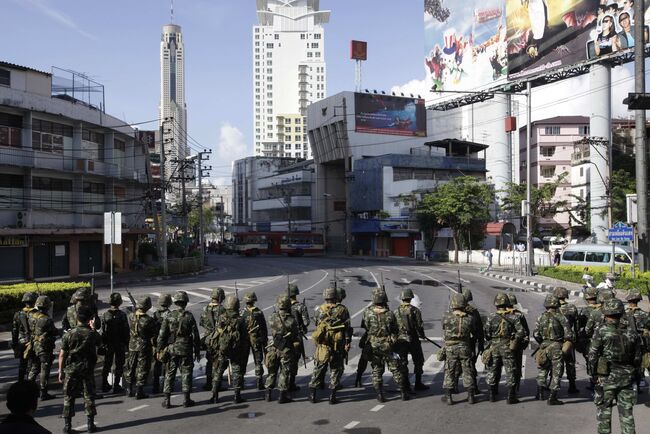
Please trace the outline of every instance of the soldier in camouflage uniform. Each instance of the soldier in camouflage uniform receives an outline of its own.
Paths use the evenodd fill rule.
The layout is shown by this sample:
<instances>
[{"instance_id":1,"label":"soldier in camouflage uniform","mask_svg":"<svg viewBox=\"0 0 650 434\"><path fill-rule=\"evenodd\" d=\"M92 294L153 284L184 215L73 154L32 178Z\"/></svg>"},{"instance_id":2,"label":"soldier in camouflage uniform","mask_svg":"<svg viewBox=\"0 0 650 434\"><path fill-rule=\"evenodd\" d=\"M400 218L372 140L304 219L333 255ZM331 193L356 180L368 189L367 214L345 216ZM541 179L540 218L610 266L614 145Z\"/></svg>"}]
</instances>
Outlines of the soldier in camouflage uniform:
<instances>
[{"instance_id":1,"label":"soldier in camouflage uniform","mask_svg":"<svg viewBox=\"0 0 650 434\"><path fill-rule=\"evenodd\" d=\"M160 355L167 351L168 357L168 363L164 386L164 399L162 403L163 408L171 408L170 399L174 387L176 372L180 368L182 390L184 394L184 407L190 407L194 405L194 401L190 399L192 384L192 374L195 358L198 363L200 359L200 338L197 325L193 315L185 309L189 301L186 291L177 291L171 300L178 308L170 313L163 321L157 340L157 351Z\"/></svg>"},{"instance_id":2,"label":"soldier in camouflage uniform","mask_svg":"<svg viewBox=\"0 0 650 434\"><path fill-rule=\"evenodd\" d=\"M25 357L25 349L31 340L31 332L29 324L29 319L34 310L34 304L38 297L36 293L32 292L25 292L22 298L23 308L14 314L12 324L12 348L14 353L14 357L19 360L18 376L18 380L24 380L28 372L29 357Z\"/></svg>"},{"instance_id":3,"label":"soldier in camouflage uniform","mask_svg":"<svg viewBox=\"0 0 650 434\"><path fill-rule=\"evenodd\" d=\"M264 357L268 343L268 334L266 320L263 311L256 307L257 295L253 292L245 293L244 300L246 306L242 312L242 316L247 328L248 346L253 354L253 358L255 366L255 373L257 380L257 386L258 390L265 390L263 379L264 369L263 370Z\"/></svg>"},{"instance_id":4,"label":"soldier in camouflage uniform","mask_svg":"<svg viewBox=\"0 0 650 434\"><path fill-rule=\"evenodd\" d=\"M110 308L102 315L102 336L105 353L104 362L102 372L102 391L107 392L111 389L108 380L108 376L111 370L114 360L115 366L113 380L113 393L123 393L124 389L119 385L123 374L130 333L127 314L118 308L122 303L122 298L120 294L116 292L110 295Z\"/></svg>"},{"instance_id":5,"label":"soldier in camouflage uniform","mask_svg":"<svg viewBox=\"0 0 650 434\"><path fill-rule=\"evenodd\" d=\"M72 433L71 420L74 415L74 405L76 390L81 388L83 392L88 432L96 432L96 427L94 423L94 418L96 414L95 401L94 368L97 357L97 350L101 343L101 336L96 332L93 317L95 316L91 308L87 306L79 306L74 322L76 326L63 335L59 357L59 381L63 383L64 405L63 403L64 433Z\"/></svg>"},{"instance_id":6,"label":"soldier in camouflage uniform","mask_svg":"<svg viewBox=\"0 0 650 434\"><path fill-rule=\"evenodd\" d=\"M78 325L77 318L77 312L80 307L86 307L90 309L93 316L94 325L96 330L101 330L101 320L99 317L96 302L97 304L97 298L96 294L91 294L90 288L85 287L79 289L72 295L70 305L67 310L65 315L62 319L62 328L64 332L70 330Z\"/></svg>"},{"instance_id":7,"label":"soldier in camouflage uniform","mask_svg":"<svg viewBox=\"0 0 650 434\"><path fill-rule=\"evenodd\" d=\"M247 361L248 349L248 330L244 319L239 315L239 300L236 296L232 295L226 298L224 304L225 312L220 317L214 333L208 337L206 343L215 358L213 372L212 403L218 403L218 393L224 371L221 367L230 364L231 370L231 380L234 390L234 403L241 403L245 401L241 396L241 390L244 384L244 375Z\"/></svg>"},{"instance_id":8,"label":"soldier in camouflage uniform","mask_svg":"<svg viewBox=\"0 0 650 434\"><path fill-rule=\"evenodd\" d=\"M578 310L574 304L567 301L569 293L566 287L556 287L552 293L557 297L560 304L559 312L564 315L568 322L575 340L575 338L578 334ZM563 351L563 356L567 378L569 382L568 394L573 394L580 393L576 386L576 359L575 348L572 348L565 353Z\"/></svg>"},{"instance_id":9,"label":"soldier in camouflage uniform","mask_svg":"<svg viewBox=\"0 0 650 434\"><path fill-rule=\"evenodd\" d=\"M463 383L468 395L468 404L475 404L475 392L474 387L475 381L472 363L473 349L471 345L474 339L472 333L476 329L474 317L465 311L467 302L463 294L453 294L450 304L451 311L446 314L442 322L445 345L439 358L444 358L446 362L444 376L443 387L448 405L453 405L452 393L457 387L459 377L462 370Z\"/></svg>"},{"instance_id":10,"label":"soldier in camouflage uniform","mask_svg":"<svg viewBox=\"0 0 650 434\"><path fill-rule=\"evenodd\" d=\"M620 320L624 313L624 307L620 300L613 298L604 302L603 311L605 318L604 323L597 327L592 338L589 354L590 369L594 378L592 382L596 383L594 401L597 407L598 433L602 434L611 433L611 408L616 404L618 408L620 425L622 434L635 434L635 426L633 414L633 407L636 403L636 393L634 389L634 384L641 355L640 337L629 328L620 327Z\"/></svg>"},{"instance_id":11,"label":"soldier in camouflage uniform","mask_svg":"<svg viewBox=\"0 0 650 434\"><path fill-rule=\"evenodd\" d=\"M398 308L394 311L399 328L399 334L397 346L398 353L403 363L403 371L402 376L406 386L410 391L410 385L408 367L408 354L411 354L414 366L415 382L414 390L419 391L427 390L430 388L422 383L422 378L424 361L424 357L420 340L425 337L421 311L410 303L414 296L413 291L407 288L401 292L400 297L402 302Z\"/></svg>"},{"instance_id":12,"label":"soldier in camouflage uniform","mask_svg":"<svg viewBox=\"0 0 650 434\"><path fill-rule=\"evenodd\" d=\"M297 323L291 312L291 304L288 295L281 295L277 297L275 308L278 310L272 313L269 319L269 326L271 330L272 338L272 343L267 348L266 360L265 360L268 373L266 381L266 387L265 398L269 403L272 399L272 392L273 388L277 388L281 392L278 401L281 405L292 401L288 391L292 360L295 356L295 350L300 344L300 336Z\"/></svg>"},{"instance_id":13,"label":"soldier in camouflage uniform","mask_svg":"<svg viewBox=\"0 0 650 434\"><path fill-rule=\"evenodd\" d=\"M467 313L473 316L476 329L472 333L473 337L472 348L473 352L472 361L475 382L477 381L478 375L476 368L476 362L480 354L483 353L485 342L483 321L478 309L470 303L473 299L472 291L468 288L462 288L462 294L466 300L467 305L465 309ZM481 393L477 383L474 384L475 393Z\"/></svg>"},{"instance_id":14,"label":"soldier in camouflage uniform","mask_svg":"<svg viewBox=\"0 0 650 434\"><path fill-rule=\"evenodd\" d=\"M344 370L344 363L352 338L352 331L349 311L339 300L339 296L335 288L325 288L323 295L325 302L320 305L315 316L316 329L312 335L316 345L316 349L314 357L314 368L309 386L309 398L312 403L317 402L316 389L320 388L323 383L324 372L329 366L330 372L330 395L329 400L331 404L337 403L336 392L339 388L340 380Z\"/></svg>"},{"instance_id":15,"label":"soldier in camouflage uniform","mask_svg":"<svg viewBox=\"0 0 650 434\"><path fill-rule=\"evenodd\" d=\"M520 322L525 333L522 341L517 343L517 348L513 351L514 359L515 390L519 391L520 384L522 376L523 362L523 352L528 347L530 339L530 330L525 315L518 308L518 301L514 293L509 292L507 295L509 300L511 313L516 321Z\"/></svg>"},{"instance_id":16,"label":"soldier in camouflage uniform","mask_svg":"<svg viewBox=\"0 0 650 434\"><path fill-rule=\"evenodd\" d=\"M211 295L211 299L201 315L199 324L204 330L204 334L201 340L203 349L206 349L206 363L205 367L206 377L206 382L203 388L204 390L208 391L212 390L213 376L213 367L214 355L209 351L205 342L206 337L214 331L216 324L218 324L220 316L226 311L222 305L225 298L225 291L220 287L213 290ZM219 384L219 390L226 390L221 388Z\"/></svg>"},{"instance_id":17,"label":"soldier in camouflage uniform","mask_svg":"<svg viewBox=\"0 0 650 434\"><path fill-rule=\"evenodd\" d=\"M158 301L159 307L154 313L153 317L156 327L154 335L154 348L157 347L156 340L163 322L164 318L168 316L171 311L169 308L172 304L172 298L170 294L161 294ZM166 372L166 365L159 361L157 357L154 357L153 368L153 387L152 392L155 394L159 393L160 389L160 377L163 372Z\"/></svg>"},{"instance_id":18,"label":"soldier in camouflage uniform","mask_svg":"<svg viewBox=\"0 0 650 434\"><path fill-rule=\"evenodd\" d=\"M304 343L302 337L306 335L310 320L307 306L305 304L298 302L297 297L299 294L299 290L298 286L294 284L290 284L288 290L291 302L291 311L298 325L301 336L301 346L296 350L297 354L293 361L291 368L290 391L298 391L299 387L295 384L295 380L298 370L299 361L304 351Z\"/></svg>"},{"instance_id":19,"label":"soldier in camouflage uniform","mask_svg":"<svg viewBox=\"0 0 650 434\"><path fill-rule=\"evenodd\" d=\"M547 294L544 303L546 310L537 320L533 335L539 346L536 360L538 367L536 400L545 400L545 389L548 376L551 375L550 396L547 402L550 405L560 405L564 403L557 399L564 368L564 355L571 346L575 338L570 325L565 316L559 312L560 305L559 300L552 294Z\"/></svg>"},{"instance_id":20,"label":"soldier in camouflage uniform","mask_svg":"<svg viewBox=\"0 0 650 434\"><path fill-rule=\"evenodd\" d=\"M48 315L51 304L49 297L45 296L39 296L34 304L36 309L31 315L30 320L30 324L32 348L31 369L29 376L29 381L35 381L39 377L40 395L40 400L46 400L54 398L47 393L51 366L53 359L53 353L55 346L56 337L58 333L53 321Z\"/></svg>"},{"instance_id":21,"label":"soldier in camouflage uniform","mask_svg":"<svg viewBox=\"0 0 650 434\"><path fill-rule=\"evenodd\" d=\"M136 399L144 399L149 397L144 393L144 389L151 366L153 354L153 346L158 328L154 319L146 313L152 307L151 298L147 296L137 301L135 306L136 311L130 314L129 318L131 326L130 333L129 348L126 378L129 384L129 397L136 397ZM133 390L137 387L137 392Z\"/></svg>"},{"instance_id":22,"label":"soldier in camouflage uniform","mask_svg":"<svg viewBox=\"0 0 650 434\"><path fill-rule=\"evenodd\" d=\"M635 289L629 289L626 299L628 306L625 314L626 322L635 326L633 328L640 337L641 341L641 350L643 354L649 351L650 326L650 315L638 306L638 302L641 301L642 297L639 291ZM645 375L645 368L639 364L637 378L637 389Z\"/></svg>"},{"instance_id":23,"label":"soldier in camouflage uniform","mask_svg":"<svg viewBox=\"0 0 650 434\"><path fill-rule=\"evenodd\" d=\"M586 286L583 291L583 295L586 303L586 306L581 307L578 311L577 327L578 333L576 340L576 350L582 354L585 360L587 369L587 374L592 375L589 371L588 354L590 344L591 336L587 331L586 327L592 311L598 307L597 300L598 290L591 286ZM593 390L593 385L589 384L588 389Z\"/></svg>"},{"instance_id":24,"label":"soldier in camouflage uniform","mask_svg":"<svg viewBox=\"0 0 650 434\"><path fill-rule=\"evenodd\" d=\"M345 299L347 294L345 289L337 286L336 289L338 303L343 309L347 310L347 307L342 303ZM326 389L325 375L326 377L326 369L321 371L320 382L320 389ZM336 388L337 391L343 388L343 385L340 381ZM367 360L363 367L362 374L367 366ZM350 327L350 332L349 330L350 337L353 333L353 328ZM347 351L345 357L347 360ZM318 306L317 311L320 309ZM364 363L361 360L360 363Z\"/></svg>"},{"instance_id":25,"label":"soldier in camouflage uniform","mask_svg":"<svg viewBox=\"0 0 650 434\"><path fill-rule=\"evenodd\" d=\"M359 347L362 351L359 359L356 372L355 383L355 387L362 387L362 376L365 371L370 360L372 356L371 346L368 341L368 334L367 329L361 337L359 341ZM375 288L375 290L383 291L383 288ZM387 303L384 307L388 308Z\"/></svg>"},{"instance_id":26,"label":"soldier in camouflage uniform","mask_svg":"<svg viewBox=\"0 0 650 434\"><path fill-rule=\"evenodd\" d=\"M607 289L597 290L597 303L590 312L590 315L587 321L585 328L585 332L590 339L595 332L596 328L604 323L604 316L602 312L602 307L605 301L614 298L614 293L610 290Z\"/></svg>"},{"instance_id":27,"label":"soldier in camouflage uniform","mask_svg":"<svg viewBox=\"0 0 650 434\"><path fill-rule=\"evenodd\" d=\"M525 339L525 329L510 310L510 303L506 293L500 292L495 297L494 303L497 310L489 316L484 325L484 335L488 345L483 354L483 361L486 367L486 382L489 387L489 402L495 402L498 394L498 385L500 380L502 368L505 370L508 389L507 404L515 404L519 402L516 396L515 352Z\"/></svg>"},{"instance_id":28,"label":"soldier in camouflage uniform","mask_svg":"<svg viewBox=\"0 0 650 434\"><path fill-rule=\"evenodd\" d=\"M403 369L402 365L403 361L395 353L395 348L399 332L399 328L394 313L387 308L388 301L387 294L382 290L373 292L373 305L364 310L361 325L368 333L369 345L371 345L372 356L371 360L373 383L379 402L385 402L382 377L387 364L400 391L402 400L409 400L406 384L402 377Z\"/></svg>"}]
</instances>

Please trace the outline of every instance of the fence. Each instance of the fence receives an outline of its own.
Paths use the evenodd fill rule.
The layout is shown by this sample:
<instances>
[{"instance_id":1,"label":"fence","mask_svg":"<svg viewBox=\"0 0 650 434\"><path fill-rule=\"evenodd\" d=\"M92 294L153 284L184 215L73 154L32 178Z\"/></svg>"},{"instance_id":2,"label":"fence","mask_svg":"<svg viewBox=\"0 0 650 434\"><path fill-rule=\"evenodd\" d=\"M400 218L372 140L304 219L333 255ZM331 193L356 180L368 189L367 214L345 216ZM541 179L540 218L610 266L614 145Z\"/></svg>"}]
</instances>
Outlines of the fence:
<instances>
[{"instance_id":1,"label":"fence","mask_svg":"<svg viewBox=\"0 0 650 434\"><path fill-rule=\"evenodd\" d=\"M528 257L527 252L511 251L501 251L497 249L491 249L492 257L492 266L497 267L501 270L511 272L514 274L525 275L528 262ZM488 258L484 255L485 250L459 250L458 257L459 263L477 264L487 268L489 263ZM534 266L551 266L551 259L549 253L541 250L534 250ZM454 260L455 251L451 250L448 253L450 263Z\"/></svg>"}]
</instances>

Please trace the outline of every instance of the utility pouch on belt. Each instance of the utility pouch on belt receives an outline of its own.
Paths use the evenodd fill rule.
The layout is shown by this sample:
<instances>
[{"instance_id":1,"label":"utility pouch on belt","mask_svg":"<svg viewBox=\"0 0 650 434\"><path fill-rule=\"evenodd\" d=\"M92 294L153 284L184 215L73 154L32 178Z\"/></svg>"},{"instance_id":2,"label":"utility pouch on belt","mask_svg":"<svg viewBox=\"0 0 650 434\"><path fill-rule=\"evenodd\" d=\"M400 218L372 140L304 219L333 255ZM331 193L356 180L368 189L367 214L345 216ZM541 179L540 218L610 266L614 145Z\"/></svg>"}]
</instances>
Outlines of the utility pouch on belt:
<instances>
[{"instance_id":1,"label":"utility pouch on belt","mask_svg":"<svg viewBox=\"0 0 650 434\"><path fill-rule=\"evenodd\" d=\"M548 357L547 351L546 349L542 349L540 348L535 356L535 359L537 364L539 368L547 368L550 366L551 362Z\"/></svg>"},{"instance_id":2,"label":"utility pouch on belt","mask_svg":"<svg viewBox=\"0 0 650 434\"><path fill-rule=\"evenodd\" d=\"M491 366L492 364L492 348L487 348L489 349L485 349L481 355L481 359L484 365L487 366Z\"/></svg>"},{"instance_id":3,"label":"utility pouch on belt","mask_svg":"<svg viewBox=\"0 0 650 434\"><path fill-rule=\"evenodd\" d=\"M608 376L610 372L610 365L608 360L604 357L600 357L598 360L596 367L596 375L603 376Z\"/></svg>"},{"instance_id":4,"label":"utility pouch on belt","mask_svg":"<svg viewBox=\"0 0 650 434\"><path fill-rule=\"evenodd\" d=\"M446 352L446 348L443 346L436 354L438 362L439 361L444 361L447 359Z\"/></svg>"},{"instance_id":5,"label":"utility pouch on belt","mask_svg":"<svg viewBox=\"0 0 650 434\"><path fill-rule=\"evenodd\" d=\"M573 347L573 343L570 341L565 341L562 346L562 353L565 355L569 355L572 353Z\"/></svg>"},{"instance_id":6,"label":"utility pouch on belt","mask_svg":"<svg viewBox=\"0 0 650 434\"><path fill-rule=\"evenodd\" d=\"M643 354L642 358L641 367L645 369L650 369L650 352L647 352Z\"/></svg>"}]
</instances>

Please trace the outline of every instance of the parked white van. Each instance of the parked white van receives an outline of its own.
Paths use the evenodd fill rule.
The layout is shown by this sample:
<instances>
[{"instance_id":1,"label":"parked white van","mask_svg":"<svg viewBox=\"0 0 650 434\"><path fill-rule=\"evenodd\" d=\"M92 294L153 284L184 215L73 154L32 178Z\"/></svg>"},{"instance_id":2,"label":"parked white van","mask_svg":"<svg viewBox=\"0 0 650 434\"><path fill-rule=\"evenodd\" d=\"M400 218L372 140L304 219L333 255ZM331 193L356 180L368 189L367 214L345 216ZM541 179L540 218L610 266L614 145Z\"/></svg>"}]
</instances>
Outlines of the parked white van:
<instances>
[{"instance_id":1,"label":"parked white van","mask_svg":"<svg viewBox=\"0 0 650 434\"><path fill-rule=\"evenodd\" d=\"M605 244L570 244L565 247L561 257L560 265L595 266L606 266L610 264L612 252L612 246ZM632 252L631 247L616 245L614 255L615 265L631 265L632 261L631 256Z\"/></svg>"}]
</instances>

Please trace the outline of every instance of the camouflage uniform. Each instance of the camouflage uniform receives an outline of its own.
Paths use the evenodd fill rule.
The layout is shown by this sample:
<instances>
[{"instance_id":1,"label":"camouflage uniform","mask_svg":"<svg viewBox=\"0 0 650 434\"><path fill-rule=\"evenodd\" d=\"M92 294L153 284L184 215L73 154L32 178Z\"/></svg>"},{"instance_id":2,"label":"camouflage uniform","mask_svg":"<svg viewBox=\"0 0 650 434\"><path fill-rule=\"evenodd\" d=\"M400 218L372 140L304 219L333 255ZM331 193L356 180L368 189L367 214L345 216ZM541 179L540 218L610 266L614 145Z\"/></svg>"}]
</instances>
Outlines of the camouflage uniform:
<instances>
[{"instance_id":1,"label":"camouflage uniform","mask_svg":"<svg viewBox=\"0 0 650 434\"><path fill-rule=\"evenodd\" d=\"M518 301L515 295L511 293L508 293L508 297L510 304L510 311L516 321L520 322L525 334L523 340L518 343L517 348L513 351L514 359L515 388L518 392L522 376L523 362L523 352L528 347L530 339L530 330L525 315L521 311L517 309Z\"/></svg>"},{"instance_id":2,"label":"camouflage uniform","mask_svg":"<svg viewBox=\"0 0 650 434\"><path fill-rule=\"evenodd\" d=\"M483 354L483 361L486 367L486 382L490 388L489 393L489 401L494 402L498 393L498 386L503 368L506 374L506 384L509 388L507 402L511 404L518 403L515 390L516 386L515 351L525 338L525 332L520 321L513 314L509 308L510 304L508 297L505 293L497 293L494 303L498 310L494 313L490 314L484 325L484 335L488 345Z\"/></svg>"},{"instance_id":3,"label":"camouflage uniform","mask_svg":"<svg viewBox=\"0 0 650 434\"><path fill-rule=\"evenodd\" d=\"M424 357L420 340L425 337L421 312L417 307L411 305L410 302L414 296L412 290L407 289L402 292L400 297L402 302L398 308L394 311L399 328L399 333L397 345L397 351L403 363L403 379L409 389L410 389L408 366L408 354L411 354L414 367L415 381L415 390L427 390L429 387L422 383L422 378L424 361Z\"/></svg>"},{"instance_id":4,"label":"camouflage uniform","mask_svg":"<svg viewBox=\"0 0 650 434\"><path fill-rule=\"evenodd\" d=\"M563 375L564 363L564 356L567 346L571 346L575 338L570 325L565 316L559 312L560 303L556 296L548 294L544 302L544 306L547 310L537 319L533 336L539 345L538 353L536 359L538 367L536 399L543 400L548 376L551 375L549 405L560 405L564 403L556 398L560 387L560 382Z\"/></svg>"},{"instance_id":5,"label":"camouflage uniform","mask_svg":"<svg viewBox=\"0 0 650 434\"><path fill-rule=\"evenodd\" d=\"M604 316L602 312L602 306L606 300L614 298L613 292L606 290L602 290L597 292L597 304L593 307L591 311L585 327L585 332L587 336L591 339L591 338L595 332L596 328L604 323Z\"/></svg>"},{"instance_id":6,"label":"camouflage uniform","mask_svg":"<svg viewBox=\"0 0 650 434\"><path fill-rule=\"evenodd\" d=\"M461 294L455 294L452 298L450 305L452 310L444 316L442 324L445 343L442 355L438 357L446 360L443 385L446 396L446 401L449 405L453 404L452 394L456 387L462 370L463 383L468 395L468 402L473 405L475 401L475 392L474 388L475 380L472 362L473 350L471 346L473 339L472 333L475 329L475 319L465 311L466 303L465 297Z\"/></svg>"},{"instance_id":7,"label":"camouflage uniform","mask_svg":"<svg viewBox=\"0 0 650 434\"><path fill-rule=\"evenodd\" d=\"M269 324L272 335L272 344L267 347L267 352L265 361L268 373L266 381L266 400L271 401L273 388L277 388L280 392L279 403L284 403L291 402L288 392L290 375L290 369L292 360L295 356L295 349L299 344L300 337L297 323L291 313L291 307L289 298L285 295L281 295L277 297L276 305L277 311L272 313L269 320Z\"/></svg>"},{"instance_id":8,"label":"camouflage uniform","mask_svg":"<svg viewBox=\"0 0 650 434\"><path fill-rule=\"evenodd\" d=\"M218 403L218 393L224 371L221 367L230 364L231 370L231 380L234 390L234 403L240 403L244 401L241 397L241 392L244 382L244 375L247 362L248 348L248 331L245 321L239 314L239 300L234 296L228 296L224 302L225 312L220 317L214 333L208 337L206 343L214 358L212 393L212 403Z\"/></svg>"},{"instance_id":9,"label":"camouflage uniform","mask_svg":"<svg viewBox=\"0 0 650 434\"><path fill-rule=\"evenodd\" d=\"M568 295L568 290L564 287L556 287L552 293L557 297L560 304L559 312L565 317L569 325L575 340L578 333L578 311L575 305L567 302ZM568 394L574 394L579 392L576 386L576 353L575 348L571 348L568 352L563 353L563 358L567 376L569 383Z\"/></svg>"},{"instance_id":10,"label":"camouflage uniform","mask_svg":"<svg viewBox=\"0 0 650 434\"><path fill-rule=\"evenodd\" d=\"M587 374L592 375L589 371L588 354L591 339L591 335L587 330L587 325L593 310L599 307L597 304L597 290L593 287L586 287L583 292L585 301L586 301L587 305L582 307L578 310L577 325L578 334L576 340L576 350L582 354L585 360L587 369Z\"/></svg>"},{"instance_id":11,"label":"camouflage uniform","mask_svg":"<svg viewBox=\"0 0 650 434\"><path fill-rule=\"evenodd\" d=\"M119 393L124 391L120 385L120 381L123 375L124 368L129 341L130 331L126 313L119 309L122 299L120 293L111 293L110 298L111 308L102 315L102 337L105 350L104 362L102 370L102 389L105 393L110 390L110 386L108 382L108 376L111 370L114 360L115 364L113 382L113 393Z\"/></svg>"},{"instance_id":12,"label":"camouflage uniform","mask_svg":"<svg viewBox=\"0 0 650 434\"><path fill-rule=\"evenodd\" d=\"M616 299L610 299L605 302L603 310L607 318L604 324L597 327L593 336L589 352L589 360L591 364L591 371L596 378L594 382L596 383L594 401L597 407L598 434L611 433L611 409L615 402L618 408L621 434L635 434L635 426L633 414L633 407L636 403L636 392L633 385L641 355L640 337L630 329L620 328L619 322L624 310L622 302Z\"/></svg>"},{"instance_id":13,"label":"camouflage uniform","mask_svg":"<svg viewBox=\"0 0 650 434\"><path fill-rule=\"evenodd\" d=\"M256 294L253 292L246 294L244 298L246 305L242 313L242 317L247 327L248 345L252 353L255 366L255 374L257 378L257 386L259 390L264 390L264 384L263 380L264 368L263 370L264 357L268 343L268 333L266 321L263 311L253 305L257 300Z\"/></svg>"},{"instance_id":14,"label":"camouflage uniform","mask_svg":"<svg viewBox=\"0 0 650 434\"><path fill-rule=\"evenodd\" d=\"M373 385L377 393L377 401L385 402L383 391L383 382L382 378L386 363L400 390L402 400L408 400L409 397L405 382L402 377L403 362L395 352L395 347L399 332L399 327L394 314L387 307L388 300L386 294L382 289L373 293L373 305L365 309L362 319L361 327L367 330L372 353L371 363L372 369Z\"/></svg>"},{"instance_id":15,"label":"camouflage uniform","mask_svg":"<svg viewBox=\"0 0 650 434\"><path fill-rule=\"evenodd\" d=\"M30 316L35 311L34 304L38 296L32 292L26 292L22 298L22 303L26 306L14 314L12 324L12 348L14 353L14 357L19 360L18 376L18 380L23 380L28 372L29 357L25 357L25 349L27 345L31 340L31 333L29 323Z\"/></svg>"},{"instance_id":16,"label":"camouflage uniform","mask_svg":"<svg viewBox=\"0 0 650 434\"><path fill-rule=\"evenodd\" d=\"M168 363L164 386L164 393L165 397L162 404L164 408L170 408L170 397L173 390L177 370L180 369L182 390L184 394L184 407L190 407L195 404L190 398L192 383L192 373L195 359L200 360L200 338L197 325L193 315L185 309L189 300L187 294L183 291L177 291L172 300L179 308L171 312L163 321L157 340L157 350L160 354L166 349L169 355Z\"/></svg>"},{"instance_id":17,"label":"camouflage uniform","mask_svg":"<svg viewBox=\"0 0 650 434\"><path fill-rule=\"evenodd\" d=\"M77 313L80 307L86 307L91 310L93 317L95 330L101 329L101 320L98 314L97 305L97 298L96 294L91 294L90 289L88 288L80 288L72 295L69 306L62 320L62 330L65 332L75 327L79 324L77 320Z\"/></svg>"},{"instance_id":18,"label":"camouflage uniform","mask_svg":"<svg viewBox=\"0 0 650 434\"><path fill-rule=\"evenodd\" d=\"M292 284L289 287L289 291L291 302L291 311L298 325L300 334L301 334L300 347L296 349L296 355L293 360L291 368L290 389L291 391L295 391L299 390L295 383L295 379L298 371L298 367L300 359L305 350L304 349L304 343L302 337L306 335L310 320L307 306L304 304L297 301L297 297L299 293L298 285Z\"/></svg>"},{"instance_id":19,"label":"camouflage uniform","mask_svg":"<svg viewBox=\"0 0 650 434\"><path fill-rule=\"evenodd\" d=\"M143 391L151 367L153 354L153 346L158 328L154 319L146 313L151 307L151 301L150 297L145 297L138 301L135 307L136 311L128 316L131 324L127 369L127 378L129 385L129 396L137 399L141 399L149 397ZM137 387L137 393L134 392L134 386Z\"/></svg>"},{"instance_id":20,"label":"camouflage uniform","mask_svg":"<svg viewBox=\"0 0 650 434\"><path fill-rule=\"evenodd\" d=\"M648 353L650 346L650 315L637 306L638 302L642 299L640 292L636 290L630 290L626 296L626 300L628 303L628 307L623 318L628 323L633 325L633 330L641 337L641 350L643 354ZM639 364L638 368L637 379L637 387L645 375L645 368Z\"/></svg>"},{"instance_id":21,"label":"camouflage uniform","mask_svg":"<svg viewBox=\"0 0 650 434\"><path fill-rule=\"evenodd\" d=\"M172 303L172 299L170 294L164 294L159 297L159 308L154 312L153 317L156 327L154 335L154 346L157 347L156 341L164 319L169 315L170 311L169 307ZM159 361L157 357L154 357L153 368L153 387L152 392L155 394L160 392L160 377L163 372L166 372L166 365Z\"/></svg>"},{"instance_id":22,"label":"camouflage uniform","mask_svg":"<svg viewBox=\"0 0 650 434\"><path fill-rule=\"evenodd\" d=\"M225 298L225 291L221 288L217 288L212 291L211 300L205 308L201 315L199 325L205 330L201 340L203 349L206 349L206 366L205 364L206 380L204 390L212 390L213 374L213 366L214 356L208 348L205 342L206 337L214 331L216 324L218 324L220 316L226 311L221 304ZM223 370L221 374L223 375Z\"/></svg>"},{"instance_id":23,"label":"camouflage uniform","mask_svg":"<svg viewBox=\"0 0 650 434\"><path fill-rule=\"evenodd\" d=\"M53 321L47 314L51 305L50 299L46 296L39 296L35 304L36 310L30 315L30 323L32 350L31 370L29 374L29 381L35 381L38 377L41 395L41 400L46 400L54 397L47 393L51 366L53 359L53 353L55 346L56 337L58 333Z\"/></svg>"},{"instance_id":24,"label":"camouflage uniform","mask_svg":"<svg viewBox=\"0 0 650 434\"><path fill-rule=\"evenodd\" d=\"M475 381L474 388L478 394L480 393L476 379L479 377L476 369L476 364L479 354L483 353L485 342L483 320L478 309L470 303L473 299L473 296L471 290L467 288L462 288L462 294L465 298L467 303L465 310L468 314L474 317L475 329L472 333L473 339L471 343L472 353L472 365Z\"/></svg>"},{"instance_id":25,"label":"camouflage uniform","mask_svg":"<svg viewBox=\"0 0 650 434\"><path fill-rule=\"evenodd\" d=\"M88 418L88 432L95 432L94 419L96 414L95 401L94 367L97 357L97 349L101 344L101 336L89 325L89 321L94 315L89 307L80 306L75 321L76 326L65 333L62 339L61 352L59 358L60 364L59 368L65 375L63 382L63 392L64 396L63 415L65 422L64 432L71 432L71 419L74 415L74 404L76 391L81 387L84 397L85 411Z\"/></svg>"},{"instance_id":26,"label":"camouflage uniform","mask_svg":"<svg viewBox=\"0 0 650 434\"><path fill-rule=\"evenodd\" d=\"M316 403L316 389L322 385L325 372L329 365L330 373L330 403L337 403L336 392L339 388L340 380L344 370L344 364L352 337L352 329L350 323L350 315L348 309L342 304L338 302L339 298L334 288L326 288L323 295L326 302L320 305L315 316L316 329L312 335L316 345L316 351L314 357L314 368L309 386L310 390L310 400Z\"/></svg>"}]
</instances>

